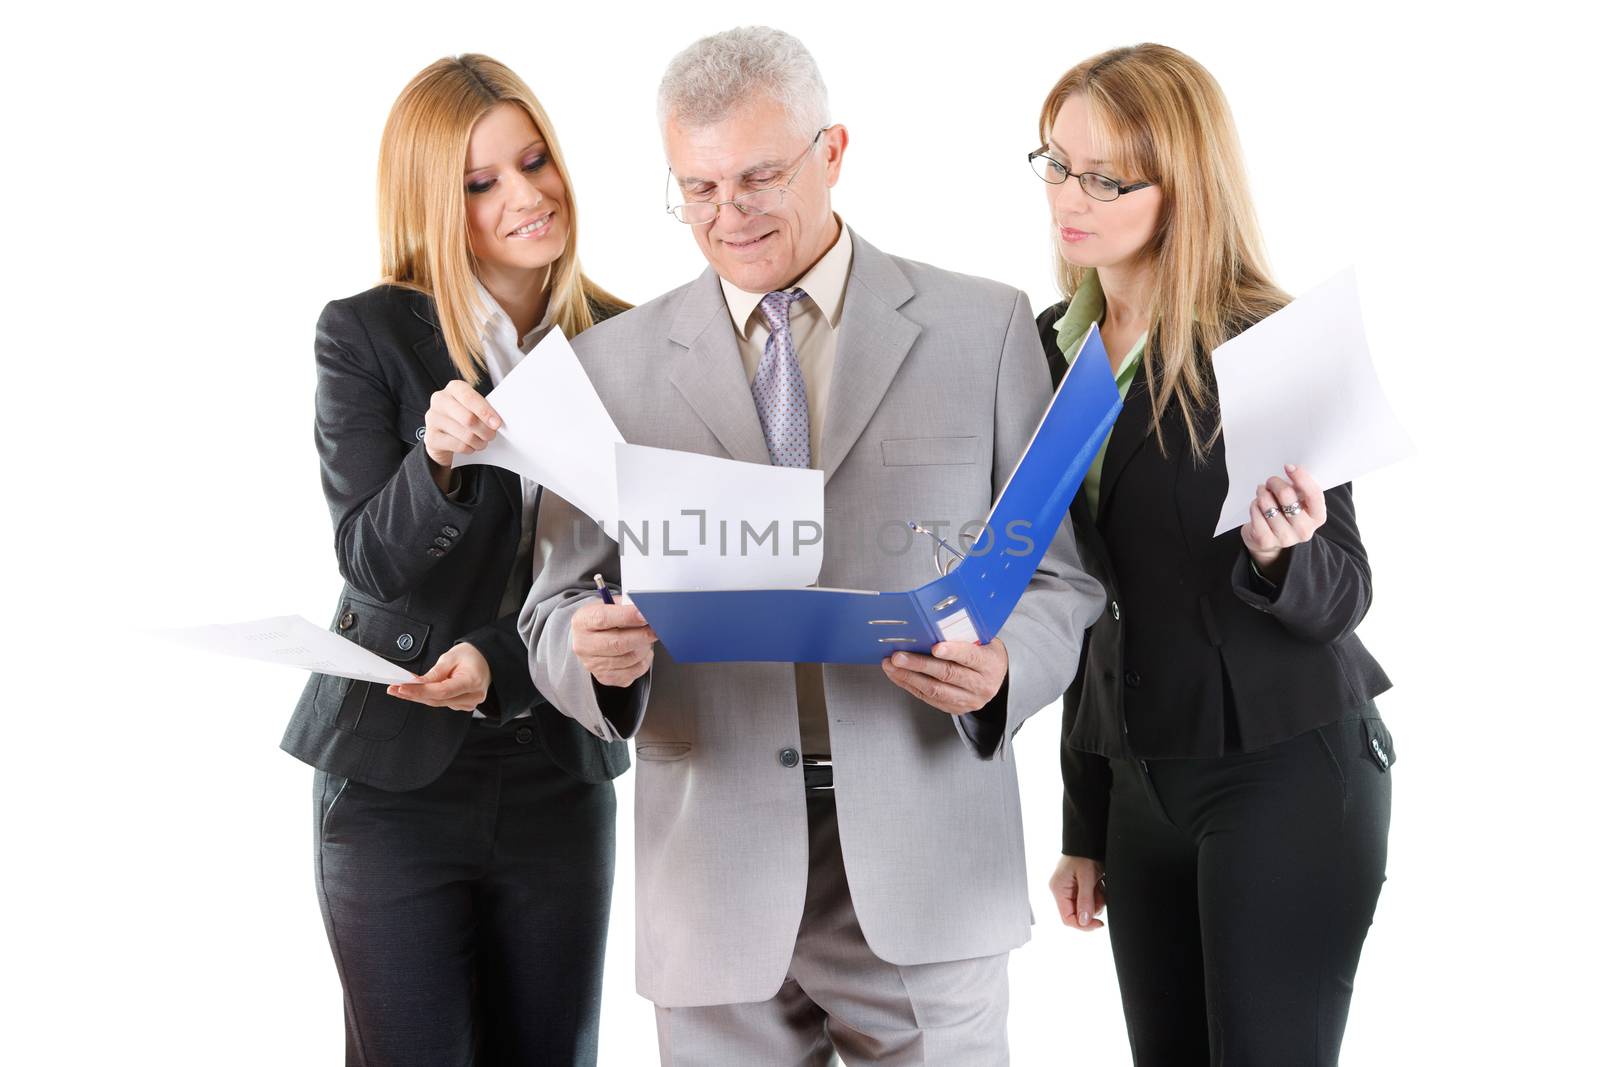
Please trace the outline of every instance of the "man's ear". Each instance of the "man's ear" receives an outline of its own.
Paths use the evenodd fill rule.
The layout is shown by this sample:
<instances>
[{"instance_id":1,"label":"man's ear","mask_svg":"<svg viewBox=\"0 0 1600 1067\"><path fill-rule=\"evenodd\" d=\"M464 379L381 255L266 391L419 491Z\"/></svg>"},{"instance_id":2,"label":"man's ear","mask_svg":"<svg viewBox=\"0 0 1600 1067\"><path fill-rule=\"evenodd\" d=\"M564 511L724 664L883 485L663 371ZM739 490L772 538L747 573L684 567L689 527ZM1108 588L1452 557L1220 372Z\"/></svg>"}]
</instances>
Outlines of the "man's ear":
<instances>
[{"instance_id":1,"label":"man's ear","mask_svg":"<svg viewBox=\"0 0 1600 1067\"><path fill-rule=\"evenodd\" d=\"M849 141L848 130L841 124L836 124L824 130L823 139L826 152L826 183L829 188L833 187L838 179L844 153Z\"/></svg>"}]
</instances>

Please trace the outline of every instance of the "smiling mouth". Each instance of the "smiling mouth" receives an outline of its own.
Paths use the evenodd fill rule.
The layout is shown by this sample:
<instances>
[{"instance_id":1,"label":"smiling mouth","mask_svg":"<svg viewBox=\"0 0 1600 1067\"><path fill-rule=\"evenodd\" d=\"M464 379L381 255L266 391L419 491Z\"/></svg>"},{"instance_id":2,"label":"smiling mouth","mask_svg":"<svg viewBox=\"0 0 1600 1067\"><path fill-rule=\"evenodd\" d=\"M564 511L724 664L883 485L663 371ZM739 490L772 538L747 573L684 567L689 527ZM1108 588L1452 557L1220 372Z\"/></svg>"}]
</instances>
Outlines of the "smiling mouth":
<instances>
[{"instance_id":1,"label":"smiling mouth","mask_svg":"<svg viewBox=\"0 0 1600 1067\"><path fill-rule=\"evenodd\" d=\"M755 247L772 235L775 231L770 231L760 236L744 240L735 240L724 238L720 242L724 245L737 251L742 251Z\"/></svg>"},{"instance_id":2,"label":"smiling mouth","mask_svg":"<svg viewBox=\"0 0 1600 1067\"><path fill-rule=\"evenodd\" d=\"M507 237L518 238L535 238L544 236L548 232L553 215L553 211L535 220L529 222L508 233Z\"/></svg>"}]
</instances>

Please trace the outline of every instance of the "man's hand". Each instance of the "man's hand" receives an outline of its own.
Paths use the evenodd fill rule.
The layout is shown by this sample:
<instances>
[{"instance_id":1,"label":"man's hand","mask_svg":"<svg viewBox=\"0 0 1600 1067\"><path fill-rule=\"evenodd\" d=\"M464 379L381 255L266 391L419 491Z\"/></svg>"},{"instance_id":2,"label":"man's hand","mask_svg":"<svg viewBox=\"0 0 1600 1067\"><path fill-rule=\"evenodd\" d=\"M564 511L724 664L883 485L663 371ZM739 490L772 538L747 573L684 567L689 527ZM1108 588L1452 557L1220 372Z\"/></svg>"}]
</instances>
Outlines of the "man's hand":
<instances>
[{"instance_id":1,"label":"man's hand","mask_svg":"<svg viewBox=\"0 0 1600 1067\"><path fill-rule=\"evenodd\" d=\"M981 709L993 699L1005 681L1008 669L1008 654L1002 641L998 637L986 645L960 642L942 642L934 646L931 656L899 651L882 661L884 671L895 684L936 709L952 715L961 715Z\"/></svg>"},{"instance_id":2,"label":"man's hand","mask_svg":"<svg viewBox=\"0 0 1600 1067\"><path fill-rule=\"evenodd\" d=\"M597 600L574 612L571 624L572 651L597 682L605 686L626 687L649 671L653 661L653 646L657 637L637 608L630 604L607 605Z\"/></svg>"}]
</instances>

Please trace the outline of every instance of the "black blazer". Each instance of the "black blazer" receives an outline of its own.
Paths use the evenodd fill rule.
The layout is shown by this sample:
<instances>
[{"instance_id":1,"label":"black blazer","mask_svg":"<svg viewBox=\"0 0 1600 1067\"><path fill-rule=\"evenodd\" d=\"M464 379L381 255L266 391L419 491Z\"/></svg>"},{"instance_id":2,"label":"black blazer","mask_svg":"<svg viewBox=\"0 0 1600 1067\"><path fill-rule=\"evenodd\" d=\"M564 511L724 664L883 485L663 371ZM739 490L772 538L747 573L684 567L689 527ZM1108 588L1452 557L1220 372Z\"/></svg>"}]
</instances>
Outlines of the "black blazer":
<instances>
[{"instance_id":1,"label":"black blazer","mask_svg":"<svg viewBox=\"0 0 1600 1067\"><path fill-rule=\"evenodd\" d=\"M1203 462L1196 462L1178 407L1170 404L1161 424L1166 455L1153 438L1151 395L1142 372L1133 380L1111 436L1101 474L1098 518L1092 520L1081 489L1070 508L1083 566L1106 588L1107 608L1087 634L1077 675L1065 698L1062 761L1066 787L1063 853L1102 859L1110 780L1109 758L1216 757L1229 750L1254 751L1339 719L1372 718L1371 730L1383 730L1370 701L1392 684L1354 633L1371 601L1370 571L1356 524L1350 485L1326 490L1328 520L1311 541L1290 549L1281 587L1256 578L1238 531L1212 536L1227 486L1224 444L1220 439ZM1064 301L1044 311L1037 320L1053 380L1059 386L1067 364L1056 343L1055 325L1068 307ZM1215 427L1216 412L1201 416L1202 438Z\"/></svg>"},{"instance_id":2,"label":"black blazer","mask_svg":"<svg viewBox=\"0 0 1600 1067\"><path fill-rule=\"evenodd\" d=\"M402 287L382 286L326 306L317 325L315 352L317 375L315 431L324 491L332 514L339 571L346 581L331 629L418 674L455 642L471 642L492 668L491 688L481 711L500 723L531 707L534 713L516 726L529 726L555 762L581 781L600 782L616 777L630 765L625 744L603 742L551 706L533 684L515 613L498 616L519 543L523 510L520 478L509 471L481 464L462 468L457 499L446 498L431 477L421 439L431 394L460 376L449 358L431 297ZM287 752L330 773L396 792L419 788L435 780L453 760L473 720L469 714L392 698L382 685L313 674L295 709L281 744ZM615 310L594 307L597 319Z\"/></svg>"}]
</instances>

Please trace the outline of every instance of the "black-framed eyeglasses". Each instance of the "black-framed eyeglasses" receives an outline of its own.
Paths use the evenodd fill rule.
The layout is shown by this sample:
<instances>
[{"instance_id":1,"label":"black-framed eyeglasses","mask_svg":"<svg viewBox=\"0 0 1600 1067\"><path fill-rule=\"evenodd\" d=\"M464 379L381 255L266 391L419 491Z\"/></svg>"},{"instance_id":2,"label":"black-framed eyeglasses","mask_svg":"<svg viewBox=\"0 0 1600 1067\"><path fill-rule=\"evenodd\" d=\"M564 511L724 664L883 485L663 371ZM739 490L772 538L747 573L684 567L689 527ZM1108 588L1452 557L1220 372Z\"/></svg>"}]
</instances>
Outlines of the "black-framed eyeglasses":
<instances>
[{"instance_id":1,"label":"black-framed eyeglasses","mask_svg":"<svg viewBox=\"0 0 1600 1067\"><path fill-rule=\"evenodd\" d=\"M669 166L666 210L681 222L691 225L703 225L714 221L723 205L730 204L745 215L765 215L779 208L799 170L819 142L827 127L819 129L804 151L778 172L790 174L784 184L751 191L723 201L685 201L674 204L670 201L674 184L672 172Z\"/></svg>"},{"instance_id":2,"label":"black-framed eyeglasses","mask_svg":"<svg viewBox=\"0 0 1600 1067\"><path fill-rule=\"evenodd\" d=\"M1115 179L1093 172L1074 174L1063 164L1049 155L1046 148L1042 147L1027 154L1029 162L1036 175L1049 184L1063 184L1070 178L1077 178L1085 194L1098 201L1111 202L1120 196L1152 186L1154 182L1144 181L1120 185Z\"/></svg>"}]
</instances>

